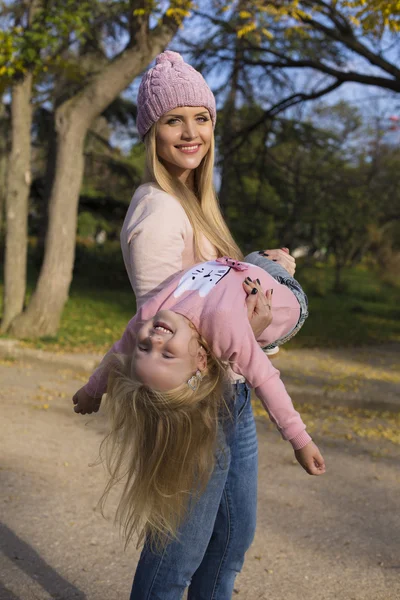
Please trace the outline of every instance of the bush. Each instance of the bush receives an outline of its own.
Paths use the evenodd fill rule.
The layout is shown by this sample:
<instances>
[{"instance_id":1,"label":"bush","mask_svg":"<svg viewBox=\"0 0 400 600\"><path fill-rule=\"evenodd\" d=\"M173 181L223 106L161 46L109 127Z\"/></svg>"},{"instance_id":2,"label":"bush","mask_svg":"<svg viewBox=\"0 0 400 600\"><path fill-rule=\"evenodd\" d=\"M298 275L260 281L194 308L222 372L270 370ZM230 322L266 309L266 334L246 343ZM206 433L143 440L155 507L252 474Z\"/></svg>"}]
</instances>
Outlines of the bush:
<instances>
[{"instance_id":1,"label":"bush","mask_svg":"<svg viewBox=\"0 0 400 600\"><path fill-rule=\"evenodd\" d=\"M94 238L98 224L96 219L93 214L87 211L83 211L78 215L78 219L77 228L79 236L85 238Z\"/></svg>"},{"instance_id":2,"label":"bush","mask_svg":"<svg viewBox=\"0 0 400 600\"><path fill-rule=\"evenodd\" d=\"M320 297L323 298L330 292L332 285L331 279L324 270L305 268L300 268L296 272L295 276L302 286L308 296Z\"/></svg>"},{"instance_id":3,"label":"bush","mask_svg":"<svg viewBox=\"0 0 400 600\"><path fill-rule=\"evenodd\" d=\"M79 286L85 286L116 289L130 289L130 285L124 264L119 241L110 241L100 246L94 242L87 240L78 240L76 250L73 276L78 282Z\"/></svg>"}]
</instances>

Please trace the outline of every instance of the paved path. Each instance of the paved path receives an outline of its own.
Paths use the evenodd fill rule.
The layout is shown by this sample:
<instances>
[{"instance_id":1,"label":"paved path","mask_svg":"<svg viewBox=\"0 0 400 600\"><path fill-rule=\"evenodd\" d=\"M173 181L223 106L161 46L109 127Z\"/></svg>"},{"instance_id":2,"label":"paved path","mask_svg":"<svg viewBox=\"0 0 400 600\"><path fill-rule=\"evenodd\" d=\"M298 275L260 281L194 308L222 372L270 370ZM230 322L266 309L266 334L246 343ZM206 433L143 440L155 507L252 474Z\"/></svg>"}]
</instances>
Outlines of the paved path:
<instances>
[{"instance_id":1,"label":"paved path","mask_svg":"<svg viewBox=\"0 0 400 600\"><path fill-rule=\"evenodd\" d=\"M273 360L275 366L281 370L283 378L291 394L298 397L307 395L316 396L324 402L334 400L336 404L341 404L374 408L400 408L400 344L391 344L386 346L338 349L302 349L296 350L283 348Z\"/></svg>"},{"instance_id":2,"label":"paved path","mask_svg":"<svg viewBox=\"0 0 400 600\"><path fill-rule=\"evenodd\" d=\"M257 417L260 449L258 530L243 571L237 580L235 598L242 600L400 600L400 441L399 437L400 412L391 411L356 410L324 394L300 396L302 409L327 462L328 473L322 478L310 478L294 463L290 447L281 440L264 417ZM138 553L134 548L125 551L111 520L105 521L95 508L104 483L102 467L88 467L96 460L105 425L102 415L83 417L72 414L70 398L84 378L74 371L41 362L29 363L4 361L0 362L1 391L0 396L0 600L120 600L127 599ZM289 357L282 354L280 367L291 370ZM393 397L398 400L399 388L390 380ZM292 368L290 385L295 386ZM108 509L111 516L115 498ZM303 356L302 369L308 367Z\"/></svg>"}]
</instances>

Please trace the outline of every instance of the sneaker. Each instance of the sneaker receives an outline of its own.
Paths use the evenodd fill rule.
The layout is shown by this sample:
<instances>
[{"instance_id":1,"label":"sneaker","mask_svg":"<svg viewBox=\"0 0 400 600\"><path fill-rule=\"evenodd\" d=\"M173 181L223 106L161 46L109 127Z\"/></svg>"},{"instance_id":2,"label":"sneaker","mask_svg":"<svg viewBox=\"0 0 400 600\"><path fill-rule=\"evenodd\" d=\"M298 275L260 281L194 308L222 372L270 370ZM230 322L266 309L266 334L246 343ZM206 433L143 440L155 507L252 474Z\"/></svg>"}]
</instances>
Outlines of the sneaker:
<instances>
[{"instance_id":1,"label":"sneaker","mask_svg":"<svg viewBox=\"0 0 400 600\"><path fill-rule=\"evenodd\" d=\"M272 356L277 354L279 351L279 346L275 346L271 348L263 348L263 352L268 356Z\"/></svg>"}]
</instances>

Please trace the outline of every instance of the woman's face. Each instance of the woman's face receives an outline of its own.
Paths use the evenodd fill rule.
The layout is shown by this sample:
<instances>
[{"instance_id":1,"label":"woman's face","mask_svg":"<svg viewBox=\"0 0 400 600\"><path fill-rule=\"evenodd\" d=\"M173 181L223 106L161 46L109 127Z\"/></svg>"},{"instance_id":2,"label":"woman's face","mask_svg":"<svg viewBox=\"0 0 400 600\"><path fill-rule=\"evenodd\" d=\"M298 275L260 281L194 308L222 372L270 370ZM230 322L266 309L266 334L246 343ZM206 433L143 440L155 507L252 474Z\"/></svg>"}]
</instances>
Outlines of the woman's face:
<instances>
[{"instance_id":1,"label":"woman's face","mask_svg":"<svg viewBox=\"0 0 400 600\"><path fill-rule=\"evenodd\" d=\"M164 114L157 123L156 142L156 148L157 154L171 175L185 181L192 170L198 167L210 148L213 134L212 122L208 110L203 107L179 107Z\"/></svg>"}]
</instances>

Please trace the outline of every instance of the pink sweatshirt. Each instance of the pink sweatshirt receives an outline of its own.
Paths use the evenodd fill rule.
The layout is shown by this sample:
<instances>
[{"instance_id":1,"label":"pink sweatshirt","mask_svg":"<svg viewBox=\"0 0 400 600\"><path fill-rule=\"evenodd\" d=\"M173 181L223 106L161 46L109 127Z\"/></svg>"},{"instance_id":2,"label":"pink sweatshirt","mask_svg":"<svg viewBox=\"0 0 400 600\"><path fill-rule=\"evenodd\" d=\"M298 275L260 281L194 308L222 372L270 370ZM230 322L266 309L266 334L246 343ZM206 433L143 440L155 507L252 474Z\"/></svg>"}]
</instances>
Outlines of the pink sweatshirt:
<instances>
[{"instance_id":1,"label":"pink sweatshirt","mask_svg":"<svg viewBox=\"0 0 400 600\"><path fill-rule=\"evenodd\" d=\"M123 335L106 356L115 353L131 354L133 350L136 334L142 322L151 318L160 310L171 310L188 318L206 340L215 355L230 364L235 372L244 376L262 402L272 420L277 426L283 438L290 441L295 450L305 446L311 439L280 378L279 370L275 369L256 341L247 316L246 297L242 284L246 276L259 279L264 289L273 289L273 322L257 340L264 345L270 344L291 331L299 319L300 309L296 298L287 287L279 283L259 267L227 258L223 258L196 265L173 279L160 292L145 303L128 325ZM93 374L85 388L90 396L99 397L106 391L108 375L105 359Z\"/></svg>"}]
</instances>

